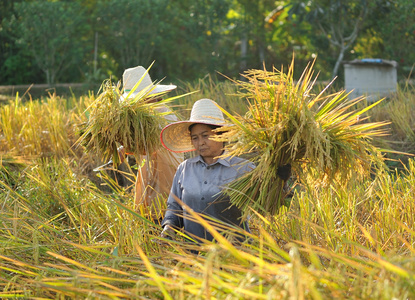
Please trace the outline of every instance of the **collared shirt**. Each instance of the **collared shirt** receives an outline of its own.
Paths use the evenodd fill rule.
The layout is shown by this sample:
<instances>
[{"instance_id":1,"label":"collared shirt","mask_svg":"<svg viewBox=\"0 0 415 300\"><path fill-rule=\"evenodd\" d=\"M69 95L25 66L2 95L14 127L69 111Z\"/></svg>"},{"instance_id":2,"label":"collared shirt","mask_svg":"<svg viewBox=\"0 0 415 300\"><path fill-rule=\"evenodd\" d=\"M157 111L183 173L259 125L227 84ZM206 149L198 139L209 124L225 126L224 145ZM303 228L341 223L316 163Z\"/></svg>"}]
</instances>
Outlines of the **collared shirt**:
<instances>
[{"instance_id":1,"label":"collared shirt","mask_svg":"<svg viewBox=\"0 0 415 300\"><path fill-rule=\"evenodd\" d=\"M184 230L192 236L198 237L209 240L214 238L206 231L202 225L188 219L188 214L176 200L176 197L190 208L196 212L207 215L230 224L239 226L249 231L247 221L241 222L242 212L235 206L231 205L229 197L222 192L224 186L254 168L254 164L244 159L238 157L226 158L220 158L214 163L210 165L206 164L200 155L189 159L180 164L174 177L172 186L167 205L167 210L162 225L171 225L179 227L184 227Z\"/></svg>"}]
</instances>

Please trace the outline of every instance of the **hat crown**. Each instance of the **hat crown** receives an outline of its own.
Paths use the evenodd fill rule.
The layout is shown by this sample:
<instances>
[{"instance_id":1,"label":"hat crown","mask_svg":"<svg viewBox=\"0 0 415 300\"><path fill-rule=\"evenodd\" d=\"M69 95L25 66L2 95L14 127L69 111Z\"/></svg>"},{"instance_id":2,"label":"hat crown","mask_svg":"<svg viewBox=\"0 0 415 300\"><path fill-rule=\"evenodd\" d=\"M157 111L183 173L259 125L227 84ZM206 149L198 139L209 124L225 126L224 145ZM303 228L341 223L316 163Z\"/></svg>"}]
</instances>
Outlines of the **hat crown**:
<instances>
[{"instance_id":1,"label":"hat crown","mask_svg":"<svg viewBox=\"0 0 415 300\"><path fill-rule=\"evenodd\" d=\"M178 87L175 85L163 85L156 82L156 85L153 81L145 68L141 66L136 66L138 67L129 68L124 71L123 76L123 81L124 93L123 97L125 97L134 89L131 96L135 96L144 90L150 95L166 92L176 89ZM134 88L138 81L139 83L135 90Z\"/></svg>"},{"instance_id":2,"label":"hat crown","mask_svg":"<svg viewBox=\"0 0 415 300\"><path fill-rule=\"evenodd\" d=\"M222 111L216 102L210 99L200 99L195 102L192 107L190 119L186 121L180 121L169 124L163 128L160 136L162 144L168 150L175 152L186 152L195 150L190 138L189 127L194 124L202 124L220 126L226 126L227 124L224 118Z\"/></svg>"},{"instance_id":3,"label":"hat crown","mask_svg":"<svg viewBox=\"0 0 415 300\"><path fill-rule=\"evenodd\" d=\"M202 123L207 123L209 124L223 126L225 123L224 117L222 112L215 102L210 99L201 99L197 101L193 105L189 122Z\"/></svg>"},{"instance_id":4,"label":"hat crown","mask_svg":"<svg viewBox=\"0 0 415 300\"><path fill-rule=\"evenodd\" d=\"M144 67L140 66L136 66L138 67L130 68L126 69L123 74L123 78L124 90L126 91L130 91L134 87L137 82L141 80L140 84L139 85L136 90L136 92L138 92L148 87L153 85L153 83L150 76Z\"/></svg>"}]
</instances>

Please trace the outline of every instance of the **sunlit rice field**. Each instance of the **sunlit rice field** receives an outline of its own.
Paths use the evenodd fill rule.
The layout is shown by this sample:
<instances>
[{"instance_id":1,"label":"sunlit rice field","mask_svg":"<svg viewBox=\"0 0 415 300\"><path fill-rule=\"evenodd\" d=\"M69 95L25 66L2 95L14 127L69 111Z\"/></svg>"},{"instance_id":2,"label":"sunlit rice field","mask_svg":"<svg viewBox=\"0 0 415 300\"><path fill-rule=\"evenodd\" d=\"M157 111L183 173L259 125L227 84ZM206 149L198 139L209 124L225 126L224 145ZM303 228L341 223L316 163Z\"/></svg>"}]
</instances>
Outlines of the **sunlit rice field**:
<instances>
[{"instance_id":1,"label":"sunlit rice field","mask_svg":"<svg viewBox=\"0 0 415 300\"><path fill-rule=\"evenodd\" d=\"M0 159L0 298L45 299L383 299L415 299L415 160L410 155L385 152L387 168L373 170L371 175L342 185L322 184L312 174L302 173L295 188L293 197L272 216L253 210L249 212L252 232L248 243L234 245L217 232L217 227L203 221L218 242L197 246L188 244L180 233L173 242L159 239L161 228L152 222L145 208L134 205L132 190L134 172L128 171L132 179L121 185L113 172L93 172L94 168L105 162L98 153L86 152L78 143L80 125L88 119L87 107L97 98L92 94L77 98L63 98L55 96L23 102L17 97L0 107ZM380 148L415 153L415 92L413 87L406 85L394 97L385 100L367 113L371 121L390 121L388 136L371 141ZM235 84L229 81L218 83L208 77L196 83L184 83L178 90L183 93L199 90L199 92L177 100L172 105L184 119L188 116L190 107L196 99L207 97L216 100L228 112L242 114L248 109L247 101L238 96ZM190 249L199 249L200 255L191 254Z\"/></svg>"}]
</instances>

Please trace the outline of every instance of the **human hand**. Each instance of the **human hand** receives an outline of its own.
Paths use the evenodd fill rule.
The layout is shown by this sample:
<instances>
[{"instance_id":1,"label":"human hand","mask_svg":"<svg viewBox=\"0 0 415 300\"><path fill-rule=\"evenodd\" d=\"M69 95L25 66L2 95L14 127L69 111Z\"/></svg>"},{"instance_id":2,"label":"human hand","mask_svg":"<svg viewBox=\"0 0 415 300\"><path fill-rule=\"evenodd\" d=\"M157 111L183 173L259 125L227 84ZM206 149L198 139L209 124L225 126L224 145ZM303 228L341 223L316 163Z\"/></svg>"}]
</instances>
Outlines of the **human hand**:
<instances>
[{"instance_id":1,"label":"human hand","mask_svg":"<svg viewBox=\"0 0 415 300\"><path fill-rule=\"evenodd\" d=\"M171 225L167 225L165 226L164 226L163 230L160 235L163 238L170 239L174 239L175 235L175 232L172 226Z\"/></svg>"},{"instance_id":2,"label":"human hand","mask_svg":"<svg viewBox=\"0 0 415 300\"><path fill-rule=\"evenodd\" d=\"M164 239L173 240L175 237L175 232L172 226L168 225L165 225L160 235L161 239L157 238L152 239L152 242L154 242L160 245L165 245L168 243L164 240L161 240Z\"/></svg>"},{"instance_id":3,"label":"human hand","mask_svg":"<svg viewBox=\"0 0 415 300\"><path fill-rule=\"evenodd\" d=\"M117 148L118 154L120 161L120 163L123 163L125 161L126 153L126 149L122 146L121 146Z\"/></svg>"}]
</instances>

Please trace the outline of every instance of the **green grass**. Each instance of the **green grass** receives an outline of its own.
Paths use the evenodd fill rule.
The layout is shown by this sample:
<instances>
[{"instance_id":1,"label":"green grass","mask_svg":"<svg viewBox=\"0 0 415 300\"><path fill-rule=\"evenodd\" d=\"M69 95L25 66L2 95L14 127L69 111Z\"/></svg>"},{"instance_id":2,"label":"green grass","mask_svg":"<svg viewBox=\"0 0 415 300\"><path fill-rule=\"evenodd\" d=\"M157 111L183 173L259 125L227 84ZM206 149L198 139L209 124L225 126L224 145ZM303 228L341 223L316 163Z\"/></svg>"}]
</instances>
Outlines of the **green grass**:
<instances>
[{"instance_id":1,"label":"green grass","mask_svg":"<svg viewBox=\"0 0 415 300\"><path fill-rule=\"evenodd\" d=\"M313 176L305 174L301 177L289 207L283 205L275 216L265 216L255 211L250 211L252 232L250 244L232 245L225 240L200 246L200 255L190 254L188 245L182 237L164 244L157 243L161 229L148 220L145 211L135 208L131 192L117 185L104 173L98 178L92 169L100 164L101 158L84 152L82 148L75 146L77 125L86 121L85 109L95 98L91 95L76 99L63 99L55 96L23 103L16 99L0 107L0 148L1 154L0 181L0 297L30 299L333 299L410 299L415 297L414 225L415 203L415 162L412 157L406 158L399 171L394 169L379 171L359 182L353 181L344 186L320 185ZM391 119L392 134L383 144L394 149L405 150L397 141L411 141L411 118L403 118L398 122L391 118L393 107L405 104L409 107L415 103L415 92L411 86L405 91L379 105L371 116L371 121ZM237 91L232 85L206 81L200 84L201 93L215 100L214 96ZM205 223L206 227L220 239L215 231L218 225ZM187 107L184 101L196 95L181 98L183 109ZM188 91L196 87L185 86L181 88ZM239 104L240 113L244 112Z\"/></svg>"}]
</instances>

